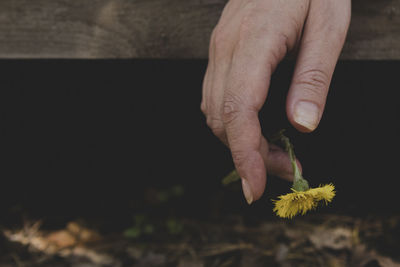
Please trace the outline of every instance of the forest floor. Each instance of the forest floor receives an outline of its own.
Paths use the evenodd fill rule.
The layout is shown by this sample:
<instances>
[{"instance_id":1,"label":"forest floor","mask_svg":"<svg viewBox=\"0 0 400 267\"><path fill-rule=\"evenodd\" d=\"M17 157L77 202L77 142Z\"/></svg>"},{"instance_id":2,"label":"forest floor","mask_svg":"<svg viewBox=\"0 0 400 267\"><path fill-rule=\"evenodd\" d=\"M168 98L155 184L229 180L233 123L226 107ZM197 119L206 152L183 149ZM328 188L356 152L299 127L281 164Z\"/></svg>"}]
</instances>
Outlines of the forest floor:
<instances>
[{"instance_id":1,"label":"forest floor","mask_svg":"<svg viewBox=\"0 0 400 267\"><path fill-rule=\"evenodd\" d=\"M19 207L13 208L0 222L0 267L34 267L38 266L51 267L75 266L80 267L160 267L167 266L190 267L217 267L300 266L338 266L385 267L400 266L400 215L393 212L385 214L377 214L372 211L355 214L322 207L303 216L298 216L291 220L277 218L272 212L266 212L266 202L258 201L250 207L245 204L240 191L240 184L213 195L211 193L197 206L193 206L189 199L190 194L185 194L183 188L179 186L159 191L152 189L144 193L136 203L140 203L141 207L132 208L130 215L124 217L117 217L128 212L119 211L112 214L105 209L101 216L92 216L86 212L73 216L64 216L53 215L53 219L48 216L49 212L36 213L38 211L24 212ZM227 212L225 207L238 207ZM205 211L200 211L199 207L203 207ZM34 204L38 209L44 208Z\"/></svg>"},{"instance_id":2,"label":"forest floor","mask_svg":"<svg viewBox=\"0 0 400 267\"><path fill-rule=\"evenodd\" d=\"M47 266L51 267L72 266L84 267L111 266L130 266L134 267L169 266L191 267L210 266L366 266L400 266L400 241L400 216L363 218L331 214L313 214L290 221L277 219L270 219L251 226L246 226L240 216L225 218L218 222L210 222L187 219L169 219L158 221L157 229L143 216L136 216L133 226L120 233L100 233L82 220L67 222L63 229L46 229L41 226L41 221L31 222L26 221L20 228L9 229L3 228L0 243L0 266Z\"/></svg>"}]
</instances>

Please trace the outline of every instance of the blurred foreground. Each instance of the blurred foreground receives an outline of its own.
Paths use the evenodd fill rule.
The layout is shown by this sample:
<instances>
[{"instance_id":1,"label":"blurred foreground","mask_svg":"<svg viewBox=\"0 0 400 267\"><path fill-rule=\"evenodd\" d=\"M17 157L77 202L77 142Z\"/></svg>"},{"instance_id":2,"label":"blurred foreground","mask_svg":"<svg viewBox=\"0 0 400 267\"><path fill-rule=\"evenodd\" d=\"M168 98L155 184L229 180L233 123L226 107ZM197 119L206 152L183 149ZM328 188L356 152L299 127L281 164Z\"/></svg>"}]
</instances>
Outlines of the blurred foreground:
<instances>
[{"instance_id":1,"label":"blurred foreground","mask_svg":"<svg viewBox=\"0 0 400 267\"><path fill-rule=\"evenodd\" d=\"M155 230L140 233L139 229L116 233L102 234L83 222L68 222L65 228L49 230L41 227L40 222L25 224L22 228L10 229L2 229L3 235L1 242L0 266L47 266L51 267L72 266L98 267L105 266L130 266L134 267L171 266L189 267L212 266L241 266L245 267L270 266L378 266L386 267L400 266L400 258L398 252L400 248L398 237L400 233L400 216L380 218L378 217L360 218L330 214L314 215L309 216L290 221L271 219L252 226L245 225L240 216L222 219L219 223L185 219L161 221L167 225L162 233Z\"/></svg>"}]
</instances>

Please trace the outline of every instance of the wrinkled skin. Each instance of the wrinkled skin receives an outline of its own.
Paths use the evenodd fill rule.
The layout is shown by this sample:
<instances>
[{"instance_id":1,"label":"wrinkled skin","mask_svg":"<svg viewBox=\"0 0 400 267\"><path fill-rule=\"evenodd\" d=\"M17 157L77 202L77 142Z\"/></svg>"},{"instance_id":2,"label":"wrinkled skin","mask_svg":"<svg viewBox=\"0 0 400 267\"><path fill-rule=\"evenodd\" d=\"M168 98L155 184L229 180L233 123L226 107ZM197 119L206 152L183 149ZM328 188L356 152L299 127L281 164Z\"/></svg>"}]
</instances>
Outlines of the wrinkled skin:
<instances>
[{"instance_id":1,"label":"wrinkled skin","mask_svg":"<svg viewBox=\"0 0 400 267\"><path fill-rule=\"evenodd\" d=\"M271 75L279 62L289 53L296 53L296 65L287 97L286 110L288 118L292 125L301 132L311 132L317 127L322 115L332 75L347 34L351 13L351 0L230 0L225 7L211 37L209 52L209 61L203 84L203 96L201 108L207 119L207 124L218 138L230 148L235 166L242 179L243 190L248 203L260 198L265 189L267 172L290 180L292 176L290 161L286 153L276 146L269 145L266 139L262 136L258 113L266 100Z\"/></svg>"}]
</instances>

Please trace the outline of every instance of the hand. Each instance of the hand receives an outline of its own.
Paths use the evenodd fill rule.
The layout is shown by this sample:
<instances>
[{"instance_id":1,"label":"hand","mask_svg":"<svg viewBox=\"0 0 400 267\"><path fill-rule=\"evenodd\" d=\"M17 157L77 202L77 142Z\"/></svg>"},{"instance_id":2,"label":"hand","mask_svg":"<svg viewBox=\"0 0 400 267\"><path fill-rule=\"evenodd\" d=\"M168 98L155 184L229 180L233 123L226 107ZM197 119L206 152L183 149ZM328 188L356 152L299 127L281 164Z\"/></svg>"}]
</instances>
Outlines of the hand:
<instances>
[{"instance_id":1,"label":"hand","mask_svg":"<svg viewBox=\"0 0 400 267\"><path fill-rule=\"evenodd\" d=\"M284 0L230 0L225 7L220 19L211 36L208 65L203 84L203 96L201 108L207 119L207 123L215 135L230 148L235 166L242 180L243 191L249 204L260 197L264 191L266 182L266 172L291 180L292 173L289 159L285 152L268 144L262 134L257 114L266 100L271 75L278 64L288 52L298 51L295 70L287 98L286 111L289 120L294 127L303 132L313 131L318 125L322 115L332 75L346 36L351 14L351 0L298 0L294 1Z\"/></svg>"}]
</instances>

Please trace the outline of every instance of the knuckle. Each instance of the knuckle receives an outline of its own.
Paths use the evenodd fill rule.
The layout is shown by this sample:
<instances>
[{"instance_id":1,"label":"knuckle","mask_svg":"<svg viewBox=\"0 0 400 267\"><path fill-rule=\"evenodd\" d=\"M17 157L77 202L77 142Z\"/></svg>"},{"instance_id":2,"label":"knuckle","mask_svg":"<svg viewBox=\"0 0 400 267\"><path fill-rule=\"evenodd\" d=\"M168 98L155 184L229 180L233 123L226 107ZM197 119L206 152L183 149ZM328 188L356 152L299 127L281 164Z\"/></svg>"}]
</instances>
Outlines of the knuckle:
<instances>
[{"instance_id":1,"label":"knuckle","mask_svg":"<svg viewBox=\"0 0 400 267\"><path fill-rule=\"evenodd\" d=\"M242 102L239 97L233 95L229 95L224 99L222 109L222 119L223 123L228 124L230 123L236 119L240 112L240 107Z\"/></svg>"},{"instance_id":2,"label":"knuckle","mask_svg":"<svg viewBox=\"0 0 400 267\"><path fill-rule=\"evenodd\" d=\"M207 124L209 128L210 128L214 135L218 136L219 137L223 136L223 135L225 131L223 123L220 119L213 116L208 116L207 119Z\"/></svg>"},{"instance_id":3,"label":"knuckle","mask_svg":"<svg viewBox=\"0 0 400 267\"><path fill-rule=\"evenodd\" d=\"M306 90L310 93L314 95L320 95L322 91L323 92L327 91L327 90L329 86L330 77L326 72L319 69L312 69L305 71L297 75L296 79L294 82L295 85L304 87L304 90Z\"/></svg>"},{"instance_id":4,"label":"knuckle","mask_svg":"<svg viewBox=\"0 0 400 267\"><path fill-rule=\"evenodd\" d=\"M219 30L219 25L217 24L213 30L212 29L210 40L210 46L214 45L215 43L215 39L216 39L215 37L217 34Z\"/></svg>"},{"instance_id":5,"label":"knuckle","mask_svg":"<svg viewBox=\"0 0 400 267\"><path fill-rule=\"evenodd\" d=\"M214 29L212 35L213 42L216 50L218 51L222 51L225 50L225 49L230 42L229 41L230 36L229 38L230 33L224 29L225 28L220 25L217 25Z\"/></svg>"},{"instance_id":6,"label":"knuckle","mask_svg":"<svg viewBox=\"0 0 400 267\"><path fill-rule=\"evenodd\" d=\"M227 31L223 26L219 25L217 25L213 31L212 38L212 44L211 42L210 47L212 46L214 57L213 59L216 61L224 60L229 57L229 51L231 51L230 47L232 46L232 32Z\"/></svg>"}]
</instances>

